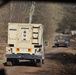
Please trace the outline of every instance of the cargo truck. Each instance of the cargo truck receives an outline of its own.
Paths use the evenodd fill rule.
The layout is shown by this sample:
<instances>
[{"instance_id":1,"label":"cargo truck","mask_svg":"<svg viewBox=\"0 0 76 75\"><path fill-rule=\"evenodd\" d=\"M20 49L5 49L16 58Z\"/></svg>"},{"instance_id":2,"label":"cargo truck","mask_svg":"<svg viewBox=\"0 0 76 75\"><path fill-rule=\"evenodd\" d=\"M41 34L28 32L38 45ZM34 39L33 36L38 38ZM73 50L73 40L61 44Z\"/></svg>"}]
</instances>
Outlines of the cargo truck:
<instances>
[{"instance_id":1,"label":"cargo truck","mask_svg":"<svg viewBox=\"0 0 76 75\"><path fill-rule=\"evenodd\" d=\"M44 57L45 59L44 53L43 38L43 25L41 24L36 24L22 23L8 23L8 39L6 49L6 64L11 66L18 62L20 60L27 60L34 61L35 62L37 66L42 66L42 65L44 62Z\"/></svg>"}]
</instances>

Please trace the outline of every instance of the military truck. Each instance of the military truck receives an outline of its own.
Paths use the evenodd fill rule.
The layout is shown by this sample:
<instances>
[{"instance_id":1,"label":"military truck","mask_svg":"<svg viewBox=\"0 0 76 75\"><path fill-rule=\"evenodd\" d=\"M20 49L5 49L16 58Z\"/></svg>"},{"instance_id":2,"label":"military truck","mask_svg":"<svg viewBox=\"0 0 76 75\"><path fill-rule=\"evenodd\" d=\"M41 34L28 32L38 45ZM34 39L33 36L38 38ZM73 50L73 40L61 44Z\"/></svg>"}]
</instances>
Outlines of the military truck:
<instances>
[{"instance_id":1,"label":"military truck","mask_svg":"<svg viewBox=\"0 0 76 75\"><path fill-rule=\"evenodd\" d=\"M44 57L45 59L44 53L43 38L43 25L41 24L36 24L22 23L8 23L8 39L6 49L6 58L7 60L6 61L7 65L11 66L18 62L20 61L18 60L27 60L34 61L35 62L37 66L42 66L42 65L44 62Z\"/></svg>"}]
</instances>

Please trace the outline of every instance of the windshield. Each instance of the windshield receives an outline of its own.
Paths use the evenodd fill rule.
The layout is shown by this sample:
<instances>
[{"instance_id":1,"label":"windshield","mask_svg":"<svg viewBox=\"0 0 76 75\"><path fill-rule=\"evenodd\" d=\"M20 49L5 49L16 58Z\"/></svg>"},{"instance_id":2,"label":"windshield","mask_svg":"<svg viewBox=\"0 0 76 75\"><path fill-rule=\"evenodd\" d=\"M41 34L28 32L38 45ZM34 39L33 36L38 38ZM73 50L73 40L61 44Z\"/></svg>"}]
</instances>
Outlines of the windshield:
<instances>
[{"instance_id":1,"label":"windshield","mask_svg":"<svg viewBox=\"0 0 76 75\"><path fill-rule=\"evenodd\" d=\"M67 36L56 36L55 39L56 40L60 39L61 40L68 40L70 38Z\"/></svg>"}]
</instances>

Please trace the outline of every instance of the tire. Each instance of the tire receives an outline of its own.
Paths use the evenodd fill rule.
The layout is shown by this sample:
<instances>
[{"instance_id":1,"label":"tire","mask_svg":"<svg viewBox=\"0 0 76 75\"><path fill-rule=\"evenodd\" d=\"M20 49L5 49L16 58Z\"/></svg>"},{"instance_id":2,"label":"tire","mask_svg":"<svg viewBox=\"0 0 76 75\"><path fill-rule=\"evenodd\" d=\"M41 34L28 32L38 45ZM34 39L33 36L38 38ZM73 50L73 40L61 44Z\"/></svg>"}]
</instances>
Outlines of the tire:
<instances>
[{"instance_id":1,"label":"tire","mask_svg":"<svg viewBox=\"0 0 76 75\"><path fill-rule=\"evenodd\" d=\"M6 64L8 66L12 66L13 65L11 61L7 61Z\"/></svg>"},{"instance_id":2,"label":"tire","mask_svg":"<svg viewBox=\"0 0 76 75\"><path fill-rule=\"evenodd\" d=\"M59 47L58 43L57 45L56 43L55 47Z\"/></svg>"},{"instance_id":3,"label":"tire","mask_svg":"<svg viewBox=\"0 0 76 75\"><path fill-rule=\"evenodd\" d=\"M14 64L13 59L7 58L7 60L6 65L9 66L13 66Z\"/></svg>"},{"instance_id":4,"label":"tire","mask_svg":"<svg viewBox=\"0 0 76 75\"><path fill-rule=\"evenodd\" d=\"M44 64L44 59L42 59L42 64Z\"/></svg>"},{"instance_id":5,"label":"tire","mask_svg":"<svg viewBox=\"0 0 76 75\"><path fill-rule=\"evenodd\" d=\"M57 47L59 47L59 44L57 44Z\"/></svg>"},{"instance_id":6,"label":"tire","mask_svg":"<svg viewBox=\"0 0 76 75\"><path fill-rule=\"evenodd\" d=\"M36 61L36 65L37 67L41 67L42 65L42 59L37 59Z\"/></svg>"},{"instance_id":7,"label":"tire","mask_svg":"<svg viewBox=\"0 0 76 75\"><path fill-rule=\"evenodd\" d=\"M55 43L55 47L57 47L57 45Z\"/></svg>"},{"instance_id":8,"label":"tire","mask_svg":"<svg viewBox=\"0 0 76 75\"><path fill-rule=\"evenodd\" d=\"M68 43L66 46L67 47L69 47Z\"/></svg>"}]
</instances>

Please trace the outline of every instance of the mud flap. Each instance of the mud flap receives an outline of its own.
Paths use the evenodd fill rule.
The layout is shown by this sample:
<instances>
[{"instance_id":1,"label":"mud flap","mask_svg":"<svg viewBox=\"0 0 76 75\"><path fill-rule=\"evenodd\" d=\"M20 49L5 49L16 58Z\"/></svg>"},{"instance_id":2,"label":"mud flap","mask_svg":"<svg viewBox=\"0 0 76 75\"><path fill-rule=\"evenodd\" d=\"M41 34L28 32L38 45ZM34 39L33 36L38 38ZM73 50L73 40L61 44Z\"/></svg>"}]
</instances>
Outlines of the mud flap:
<instances>
[{"instance_id":1,"label":"mud flap","mask_svg":"<svg viewBox=\"0 0 76 75\"><path fill-rule=\"evenodd\" d=\"M37 59L36 61L36 65L37 67L41 67L42 65L42 59Z\"/></svg>"}]
</instances>

